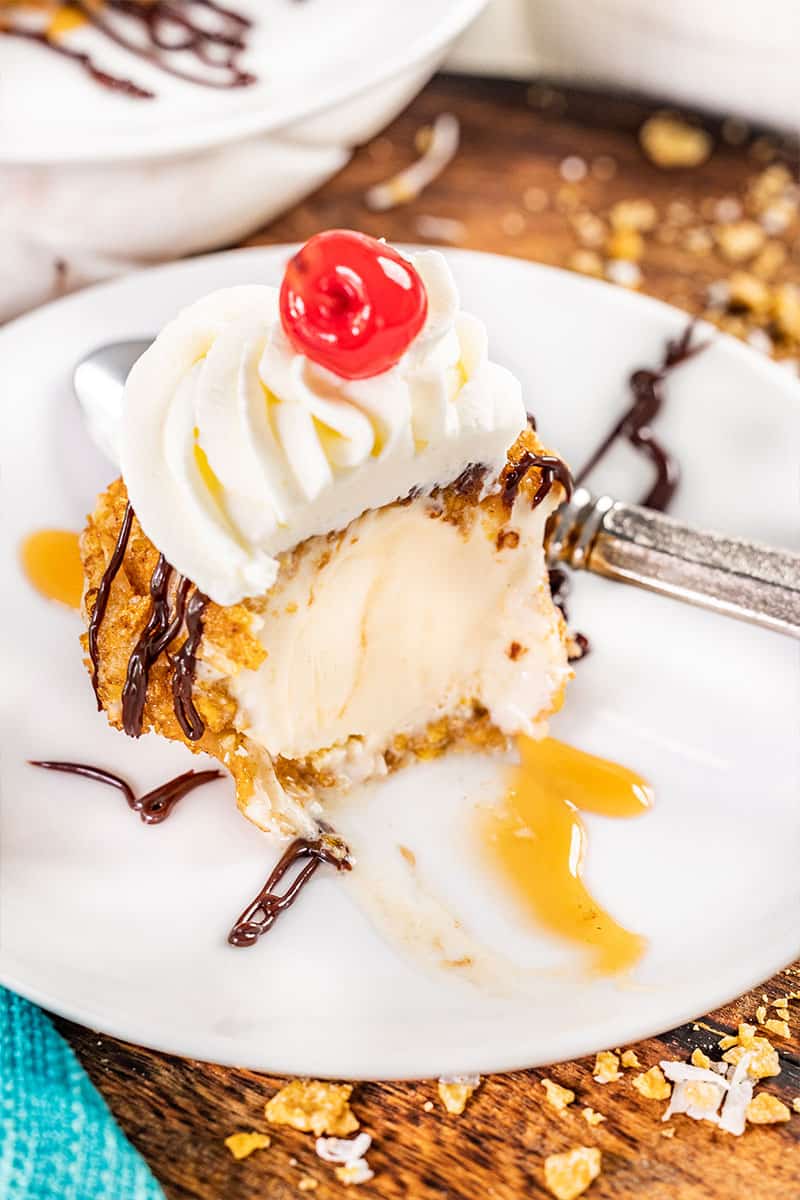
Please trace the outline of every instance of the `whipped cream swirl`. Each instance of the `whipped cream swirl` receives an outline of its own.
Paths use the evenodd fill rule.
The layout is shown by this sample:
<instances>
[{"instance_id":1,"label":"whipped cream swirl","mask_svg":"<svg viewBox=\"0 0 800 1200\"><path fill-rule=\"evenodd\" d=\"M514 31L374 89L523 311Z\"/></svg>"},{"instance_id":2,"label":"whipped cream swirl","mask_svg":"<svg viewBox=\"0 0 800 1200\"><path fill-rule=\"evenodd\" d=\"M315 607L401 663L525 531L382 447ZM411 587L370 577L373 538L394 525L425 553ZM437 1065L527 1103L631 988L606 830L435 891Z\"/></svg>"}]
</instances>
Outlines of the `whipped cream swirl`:
<instances>
[{"instance_id":1,"label":"whipped cream swirl","mask_svg":"<svg viewBox=\"0 0 800 1200\"><path fill-rule=\"evenodd\" d=\"M387 372L361 381L341 378L297 353L286 338L279 319L277 289L266 286L239 286L216 291L179 313L134 366L126 385L118 431L112 431L129 497L145 533L174 567L220 604L231 604L270 589L278 573L277 555L313 535L342 529L364 511L453 480L472 462L484 463L495 479L526 419L519 383L509 372L488 360L486 329L480 321L459 311L458 295L446 261L437 251L424 251L412 258L429 295L426 325L398 363Z\"/></svg>"}]
</instances>

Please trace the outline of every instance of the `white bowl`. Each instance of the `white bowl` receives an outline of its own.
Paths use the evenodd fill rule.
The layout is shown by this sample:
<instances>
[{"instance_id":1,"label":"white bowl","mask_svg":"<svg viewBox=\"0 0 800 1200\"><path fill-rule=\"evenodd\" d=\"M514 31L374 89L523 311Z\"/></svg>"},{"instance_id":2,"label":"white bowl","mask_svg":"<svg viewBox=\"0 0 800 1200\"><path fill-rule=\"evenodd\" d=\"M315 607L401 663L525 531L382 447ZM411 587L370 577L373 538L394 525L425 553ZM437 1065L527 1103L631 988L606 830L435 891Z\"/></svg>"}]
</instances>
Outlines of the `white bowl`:
<instances>
[{"instance_id":1,"label":"white bowl","mask_svg":"<svg viewBox=\"0 0 800 1200\"><path fill-rule=\"evenodd\" d=\"M455 69L527 77L537 74L568 81L635 90L670 100L785 128L794 128L800 95L797 55L800 44L800 8L791 0L765 0L757 5L748 0L675 0L658 6L650 0L493 0L484 14L456 45L450 63Z\"/></svg>"},{"instance_id":2,"label":"white bowl","mask_svg":"<svg viewBox=\"0 0 800 1200\"><path fill-rule=\"evenodd\" d=\"M224 92L181 83L115 47L89 29L76 34L101 64L155 90L156 100L138 101L109 92L87 78L78 67L36 45L0 37L0 321L62 291L147 263L233 243L309 193L345 164L354 145L371 137L403 108L434 71L454 39L483 6L484 0L328 0L297 4L277 0L267 16L260 0L238 0L238 9L256 18L247 65L261 76L254 87Z\"/></svg>"}]
</instances>

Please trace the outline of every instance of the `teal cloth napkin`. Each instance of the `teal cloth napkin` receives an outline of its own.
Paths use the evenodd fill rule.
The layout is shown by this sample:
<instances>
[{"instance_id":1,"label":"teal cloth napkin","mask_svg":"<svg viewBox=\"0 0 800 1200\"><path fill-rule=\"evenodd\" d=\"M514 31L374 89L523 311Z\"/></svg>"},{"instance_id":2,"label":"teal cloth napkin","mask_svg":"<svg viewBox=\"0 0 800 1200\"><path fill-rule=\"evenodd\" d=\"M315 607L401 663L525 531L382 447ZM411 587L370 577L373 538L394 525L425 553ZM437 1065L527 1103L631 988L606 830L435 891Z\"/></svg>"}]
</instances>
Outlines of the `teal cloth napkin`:
<instances>
[{"instance_id":1,"label":"teal cloth napkin","mask_svg":"<svg viewBox=\"0 0 800 1200\"><path fill-rule=\"evenodd\" d=\"M164 1200L163 1192L147 1166L117 1126L107 1106L71 1050L41 1009L0 987L0 1199L5 1200Z\"/></svg>"}]
</instances>

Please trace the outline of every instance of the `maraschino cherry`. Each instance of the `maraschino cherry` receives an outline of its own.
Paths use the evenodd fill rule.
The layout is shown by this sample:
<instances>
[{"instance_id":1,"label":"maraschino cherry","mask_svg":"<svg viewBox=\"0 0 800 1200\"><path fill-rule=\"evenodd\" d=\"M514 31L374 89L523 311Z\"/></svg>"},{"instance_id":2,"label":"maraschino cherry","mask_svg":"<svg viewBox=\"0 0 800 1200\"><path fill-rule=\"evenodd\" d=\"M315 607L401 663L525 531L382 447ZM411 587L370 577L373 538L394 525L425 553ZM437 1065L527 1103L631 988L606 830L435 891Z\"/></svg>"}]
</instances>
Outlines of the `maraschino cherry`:
<instances>
[{"instance_id":1,"label":"maraschino cherry","mask_svg":"<svg viewBox=\"0 0 800 1200\"><path fill-rule=\"evenodd\" d=\"M280 311L282 326L291 344L300 353L342 377L355 380L371 377L388 370L398 361L422 327L427 313L427 296L420 276L409 262L385 243L351 230L330 230L312 237L289 262L280 290Z\"/></svg>"}]
</instances>

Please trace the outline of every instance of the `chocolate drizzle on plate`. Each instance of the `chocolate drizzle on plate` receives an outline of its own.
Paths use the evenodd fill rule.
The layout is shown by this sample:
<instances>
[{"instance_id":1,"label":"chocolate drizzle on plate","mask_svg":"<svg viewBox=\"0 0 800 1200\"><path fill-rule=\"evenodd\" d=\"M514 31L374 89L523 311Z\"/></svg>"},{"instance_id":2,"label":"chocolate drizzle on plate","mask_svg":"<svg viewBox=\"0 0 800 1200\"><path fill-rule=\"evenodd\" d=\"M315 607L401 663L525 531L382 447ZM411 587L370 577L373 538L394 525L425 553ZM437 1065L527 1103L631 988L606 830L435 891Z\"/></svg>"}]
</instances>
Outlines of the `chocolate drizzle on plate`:
<instances>
[{"instance_id":1,"label":"chocolate drizzle on plate","mask_svg":"<svg viewBox=\"0 0 800 1200\"><path fill-rule=\"evenodd\" d=\"M532 507L536 507L543 502L556 482L560 483L566 494L566 499L570 498L573 488L572 476L565 462L556 456L548 454L541 454L525 451L520 458L511 468L505 476L501 494L503 502L509 509L513 506L523 480L531 469L536 468L541 471L542 479L532 499Z\"/></svg>"},{"instance_id":2,"label":"chocolate drizzle on plate","mask_svg":"<svg viewBox=\"0 0 800 1200\"><path fill-rule=\"evenodd\" d=\"M291 906L322 863L334 866L339 870L350 870L351 866L345 846L329 836L314 840L301 838L293 840L270 873L263 887L239 917L228 934L228 944L237 947L248 947L254 945L260 937L271 929L280 915ZM283 893L277 893L276 889L287 872L303 860L307 860Z\"/></svg>"},{"instance_id":3,"label":"chocolate drizzle on plate","mask_svg":"<svg viewBox=\"0 0 800 1200\"><path fill-rule=\"evenodd\" d=\"M163 555L159 555L150 580L151 609L147 622L130 655L122 695L123 728L129 736L141 736L150 668L186 626L186 638L171 662L173 669L172 687L175 715L188 740L197 741L202 737L205 727L193 700L193 688L197 662L197 655L203 632L203 613L210 599L196 588L191 592L191 581L177 574ZM94 688L99 710L103 708L99 693L99 632L107 607L111 587L124 559L133 522L133 509L128 501L114 550L102 576L89 622L88 638ZM170 584L174 575L176 580L174 591L174 608L170 608Z\"/></svg>"},{"instance_id":4,"label":"chocolate drizzle on plate","mask_svg":"<svg viewBox=\"0 0 800 1200\"><path fill-rule=\"evenodd\" d=\"M31 761L30 765L48 770L76 775L111 786L122 793L130 809L138 813L143 823L150 825L161 823L170 815L178 801L190 792L210 781L223 777L223 772L214 769L197 772L189 770L141 796L137 797L130 786L122 777L90 764L62 761Z\"/></svg>"},{"instance_id":5,"label":"chocolate drizzle on plate","mask_svg":"<svg viewBox=\"0 0 800 1200\"><path fill-rule=\"evenodd\" d=\"M80 27L81 19L124 50L178 79L204 87L234 89L252 85L257 77L241 68L240 60L247 47L247 37L252 25L249 18L213 0L101 0L64 0L63 11L77 16L76 28ZM34 7L29 14L23 1L17 19L10 15L0 22L0 33L33 41L77 62L93 80L108 89L136 99L152 99L155 93L124 77L113 75L101 68L89 54L74 49L64 42L64 34L30 23L35 17Z\"/></svg>"},{"instance_id":6,"label":"chocolate drizzle on plate","mask_svg":"<svg viewBox=\"0 0 800 1200\"><path fill-rule=\"evenodd\" d=\"M665 397L663 383L671 371L704 349L708 342L691 343L696 324L691 321L680 338L668 341L660 366L654 369L640 368L631 373L629 384L632 396L632 403L576 476L576 483L582 483L619 440L626 440L650 459L655 469L655 482L640 502L645 507L665 512L674 494L680 480L680 467L674 455L657 439L650 426L663 407Z\"/></svg>"}]
</instances>

